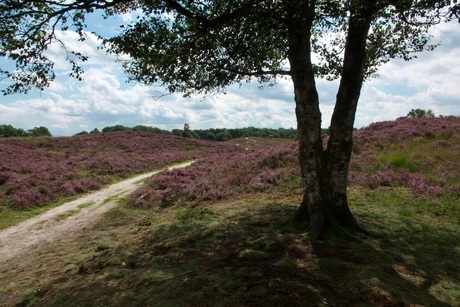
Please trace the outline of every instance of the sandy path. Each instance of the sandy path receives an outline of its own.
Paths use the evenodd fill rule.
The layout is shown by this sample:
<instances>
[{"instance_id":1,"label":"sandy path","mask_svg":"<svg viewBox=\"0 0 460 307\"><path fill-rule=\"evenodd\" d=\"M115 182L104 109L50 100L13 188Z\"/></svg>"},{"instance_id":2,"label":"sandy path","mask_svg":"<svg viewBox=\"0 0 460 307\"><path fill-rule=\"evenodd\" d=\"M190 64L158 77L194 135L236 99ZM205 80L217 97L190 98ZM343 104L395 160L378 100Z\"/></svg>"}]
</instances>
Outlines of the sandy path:
<instances>
[{"instance_id":1,"label":"sandy path","mask_svg":"<svg viewBox=\"0 0 460 307\"><path fill-rule=\"evenodd\" d=\"M78 199L64 204L18 224L0 231L0 263L5 262L10 259L21 254L31 251L35 249L44 243L53 241L66 235L84 228L92 223L96 220L104 213L118 204L116 199L107 201L111 197L128 193L133 191L142 184L137 182L162 171L155 171L147 173L116 183L105 188L88 194ZM168 168L170 169L190 166L193 162L188 162ZM69 214L74 210L73 215L63 218L62 215Z\"/></svg>"}]
</instances>

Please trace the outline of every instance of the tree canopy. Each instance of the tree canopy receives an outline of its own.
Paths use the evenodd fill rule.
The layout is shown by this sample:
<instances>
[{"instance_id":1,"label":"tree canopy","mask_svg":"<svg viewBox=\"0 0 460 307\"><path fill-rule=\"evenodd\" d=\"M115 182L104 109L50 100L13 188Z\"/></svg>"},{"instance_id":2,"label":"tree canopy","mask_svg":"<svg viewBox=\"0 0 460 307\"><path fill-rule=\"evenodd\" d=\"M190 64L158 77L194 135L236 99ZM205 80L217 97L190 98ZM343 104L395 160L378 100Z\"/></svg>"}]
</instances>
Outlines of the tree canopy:
<instances>
[{"instance_id":1,"label":"tree canopy","mask_svg":"<svg viewBox=\"0 0 460 307\"><path fill-rule=\"evenodd\" d=\"M435 47L428 44L429 37L427 30L431 25L458 17L459 7L456 0L419 0L343 1L339 0L295 1L239 0L230 1L112 0L88 0L80 1L48 0L26 1L5 0L0 2L0 55L15 60L16 66L14 70L0 70L1 76L11 79L12 83L3 93L26 92L33 88L44 89L55 78L54 63L47 57L46 49L53 43L59 43L67 54L67 60L71 66L70 76L81 78L83 71L80 64L88 59L87 55L71 49L55 35L57 31L76 31L83 42L86 37L86 16L100 9L105 17L137 11L140 15L133 23L121 26L119 35L112 37L101 37L108 51L130 56L122 63L130 79L148 84L163 83L171 91L180 91L185 93L224 90L230 83L251 81L255 78L263 84L272 84L278 77L292 74L287 59L290 49L288 42L288 25L295 14L304 14L302 9L292 12L296 2L314 5L311 32L311 49L316 58L314 65L316 76L336 79L341 75L348 22L352 13L367 10L373 10L372 26L367 39L366 76L374 74L378 66L392 58L411 59L417 52Z\"/></svg>"},{"instance_id":2,"label":"tree canopy","mask_svg":"<svg viewBox=\"0 0 460 307\"><path fill-rule=\"evenodd\" d=\"M51 137L52 135L47 128L43 126L35 127L26 131L20 128L14 128L13 126L4 124L0 126L0 137L20 137L33 136L31 137L47 136Z\"/></svg>"}]
</instances>

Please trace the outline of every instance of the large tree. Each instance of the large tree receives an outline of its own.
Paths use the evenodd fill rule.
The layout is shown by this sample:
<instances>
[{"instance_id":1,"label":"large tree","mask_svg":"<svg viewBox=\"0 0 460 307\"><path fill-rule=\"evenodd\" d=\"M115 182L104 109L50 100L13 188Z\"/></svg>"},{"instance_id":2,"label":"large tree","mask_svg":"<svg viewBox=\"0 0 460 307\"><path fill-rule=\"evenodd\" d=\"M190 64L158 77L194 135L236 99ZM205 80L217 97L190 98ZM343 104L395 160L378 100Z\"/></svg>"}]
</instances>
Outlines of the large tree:
<instances>
[{"instance_id":1,"label":"large tree","mask_svg":"<svg viewBox=\"0 0 460 307\"><path fill-rule=\"evenodd\" d=\"M278 78L291 78L294 90L299 140L299 158L303 187L303 200L294 218L295 222L306 226L308 230L320 237L337 231L351 237L354 232L363 231L350 211L347 200L347 175L351 156L354 119L362 85L365 79L374 74L379 66L392 58L411 59L417 52L434 48L429 43L428 28L442 21L457 18L459 8L456 0L237 0L230 1L224 0L81 0L77 1L57 0L12 1L7 0L0 3L0 56L8 57L16 62L16 69L12 71L1 70L0 73L13 81L4 93L26 92L32 88L44 89L54 77L53 64L46 56L46 48L59 39L55 32L72 30L79 33L81 40L85 39L85 15L101 9L108 16L136 11L138 17L135 21L120 28L120 34L114 37L101 37L108 52L124 55L123 66L130 79L150 85L160 83L173 92L182 92L187 95L196 92L224 91L229 84L256 80L264 84L275 84ZM317 78L340 79L335 106L330 125L330 136L327 146L323 146L318 92L315 83ZM67 53L73 76L80 78L82 73L80 64L87 56L69 48L60 42Z\"/></svg>"}]
</instances>

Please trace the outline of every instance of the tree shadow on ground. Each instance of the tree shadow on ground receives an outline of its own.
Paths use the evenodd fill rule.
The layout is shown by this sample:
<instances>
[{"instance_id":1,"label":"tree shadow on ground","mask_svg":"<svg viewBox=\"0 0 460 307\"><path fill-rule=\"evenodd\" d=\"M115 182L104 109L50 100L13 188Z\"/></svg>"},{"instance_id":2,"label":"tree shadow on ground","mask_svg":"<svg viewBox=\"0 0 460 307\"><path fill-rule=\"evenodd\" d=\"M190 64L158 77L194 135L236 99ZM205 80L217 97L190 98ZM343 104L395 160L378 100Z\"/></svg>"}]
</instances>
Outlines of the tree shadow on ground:
<instances>
[{"instance_id":1,"label":"tree shadow on ground","mask_svg":"<svg viewBox=\"0 0 460 307\"><path fill-rule=\"evenodd\" d=\"M460 235L449 231L437 229L431 229L427 226L416 222L407 221L403 223L395 222L395 228L382 228L378 238L369 238L361 243L322 242L312 241L313 252L318 258L320 272L330 277L329 287L325 286L330 297L334 297L336 301L329 301L333 305L343 305L352 306L361 304L376 306L406 306L410 305L433 306L452 306L460 299L458 290L460 282L459 269L456 259L460 259ZM448 286L453 291L448 291ZM372 229L372 225L367 226Z\"/></svg>"},{"instance_id":2,"label":"tree shadow on ground","mask_svg":"<svg viewBox=\"0 0 460 307\"><path fill-rule=\"evenodd\" d=\"M403 227L382 228L383 238L377 239L372 238L362 243L324 242L310 240L307 234L297 232L284 222L294 211L296 207L274 204L261 206L248 205L237 210L218 210L202 208L179 209L188 214L176 214L175 221L156 227L144 222L144 226L136 230L137 235L115 248L102 248L95 251L92 260L79 265L78 270L50 284L24 303L28 305L32 300L36 305L57 306L97 306L101 305L120 306L231 306L404 306L412 303L428 306L449 306L431 293L436 284L449 281L458 286L460 276L454 260L459 259L458 248L460 241L458 235L441 231L423 231L423 225L407 223Z\"/></svg>"}]
</instances>

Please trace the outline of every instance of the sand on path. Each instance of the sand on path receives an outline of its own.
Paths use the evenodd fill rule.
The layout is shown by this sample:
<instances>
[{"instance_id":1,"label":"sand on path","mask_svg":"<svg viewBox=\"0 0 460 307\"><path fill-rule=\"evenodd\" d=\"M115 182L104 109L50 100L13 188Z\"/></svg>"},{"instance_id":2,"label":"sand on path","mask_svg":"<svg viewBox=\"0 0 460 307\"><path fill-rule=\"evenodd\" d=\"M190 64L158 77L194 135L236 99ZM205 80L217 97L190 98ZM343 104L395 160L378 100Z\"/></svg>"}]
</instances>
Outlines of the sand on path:
<instances>
[{"instance_id":1,"label":"sand on path","mask_svg":"<svg viewBox=\"0 0 460 307\"><path fill-rule=\"evenodd\" d=\"M164 170L165 169L142 174L116 183L97 191L92 192L72 201L66 203L27 220L5 229L0 230L0 263L5 262L19 255L30 252L34 250L44 243L51 242L68 234L83 229L96 221L100 216L118 204L115 196L120 196L132 192L142 184L142 180L152 176ZM192 161L169 167L167 170L186 167L192 164Z\"/></svg>"}]
</instances>

